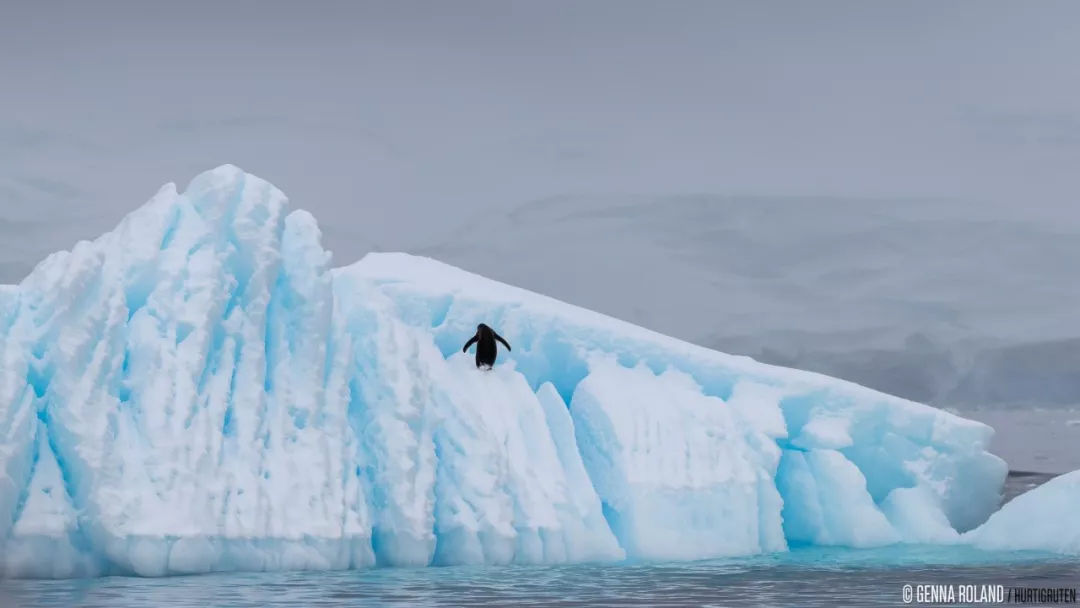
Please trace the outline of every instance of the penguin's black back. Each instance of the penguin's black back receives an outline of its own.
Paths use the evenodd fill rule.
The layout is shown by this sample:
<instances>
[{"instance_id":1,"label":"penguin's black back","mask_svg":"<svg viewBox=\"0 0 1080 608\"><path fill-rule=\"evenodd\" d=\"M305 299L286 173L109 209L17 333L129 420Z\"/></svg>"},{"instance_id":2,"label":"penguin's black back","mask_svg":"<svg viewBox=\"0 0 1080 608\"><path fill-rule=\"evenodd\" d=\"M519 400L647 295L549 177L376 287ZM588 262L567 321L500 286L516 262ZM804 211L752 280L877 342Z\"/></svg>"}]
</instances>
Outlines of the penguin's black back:
<instances>
[{"instance_id":1,"label":"penguin's black back","mask_svg":"<svg viewBox=\"0 0 1080 608\"><path fill-rule=\"evenodd\" d=\"M497 353L497 348L494 331L486 325L482 324L478 326L475 358L476 366L479 367L483 366L492 367L496 361Z\"/></svg>"}]
</instances>

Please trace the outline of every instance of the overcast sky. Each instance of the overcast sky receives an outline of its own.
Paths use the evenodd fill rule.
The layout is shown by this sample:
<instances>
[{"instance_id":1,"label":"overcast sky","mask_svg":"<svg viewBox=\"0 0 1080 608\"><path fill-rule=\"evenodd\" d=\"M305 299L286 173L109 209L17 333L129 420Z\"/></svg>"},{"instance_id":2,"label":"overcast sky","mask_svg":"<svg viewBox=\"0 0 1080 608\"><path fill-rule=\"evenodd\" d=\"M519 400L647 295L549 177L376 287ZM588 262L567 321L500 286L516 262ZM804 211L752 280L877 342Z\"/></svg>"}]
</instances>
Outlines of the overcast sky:
<instances>
[{"instance_id":1,"label":"overcast sky","mask_svg":"<svg viewBox=\"0 0 1080 608\"><path fill-rule=\"evenodd\" d=\"M2 2L0 12L0 283L17 281L46 253L103 232L169 180L184 184L199 171L229 162L270 180L320 219L339 265L353 261L370 248L413 249L480 212L561 193L715 193L939 197L968 201L975 216L992 209L1074 221L1080 182L1080 6L1078 2L968 2L206 2Z\"/></svg>"}]
</instances>

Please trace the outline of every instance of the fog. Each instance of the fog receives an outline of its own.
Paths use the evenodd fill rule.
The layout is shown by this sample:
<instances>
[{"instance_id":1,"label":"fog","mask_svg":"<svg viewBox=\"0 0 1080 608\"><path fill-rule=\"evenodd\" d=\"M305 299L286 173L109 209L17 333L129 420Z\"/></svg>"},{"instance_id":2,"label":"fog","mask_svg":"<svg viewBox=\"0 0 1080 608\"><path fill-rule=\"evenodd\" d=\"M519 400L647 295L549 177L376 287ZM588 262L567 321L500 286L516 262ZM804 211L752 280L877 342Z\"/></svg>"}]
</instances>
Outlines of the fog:
<instances>
[{"instance_id":1,"label":"fog","mask_svg":"<svg viewBox=\"0 0 1080 608\"><path fill-rule=\"evenodd\" d=\"M1080 31L1080 5L1073 2L321 2L137 3L101 2L0 4L0 283L19 281L44 255L107 230L167 181L184 184L196 173L227 161L268 179L318 218L339 266L375 249L415 251L704 344L833 373L928 401L991 401L1080 402L1071 361L1080 360L1079 293L1073 265L1080 250ZM1025 376L994 393L971 377L996 379L1018 363L1038 371L1057 361L1051 378Z\"/></svg>"}]
</instances>

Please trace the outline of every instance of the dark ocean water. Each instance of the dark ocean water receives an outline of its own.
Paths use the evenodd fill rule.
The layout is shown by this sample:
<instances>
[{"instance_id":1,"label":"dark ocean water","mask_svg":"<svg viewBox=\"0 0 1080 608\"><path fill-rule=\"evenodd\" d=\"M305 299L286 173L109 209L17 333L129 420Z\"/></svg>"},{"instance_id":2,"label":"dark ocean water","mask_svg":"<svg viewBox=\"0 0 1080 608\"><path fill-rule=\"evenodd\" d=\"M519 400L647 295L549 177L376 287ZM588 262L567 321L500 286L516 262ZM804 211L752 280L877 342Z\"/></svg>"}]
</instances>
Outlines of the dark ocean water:
<instances>
[{"instance_id":1,"label":"dark ocean water","mask_svg":"<svg viewBox=\"0 0 1080 608\"><path fill-rule=\"evenodd\" d=\"M899 545L877 549L795 548L788 553L690 563L385 569L339 572L302 572L212 575L150 579L117 577L54 581L0 581L0 607L108 607L112 608L241 606L248 607L307 606L747 606L904 606L904 585L985 585L1006 587L1080 588L1080 559L1025 552L987 552L966 547ZM1006 500L1046 480L1048 475L1012 474L1006 487Z\"/></svg>"}]
</instances>

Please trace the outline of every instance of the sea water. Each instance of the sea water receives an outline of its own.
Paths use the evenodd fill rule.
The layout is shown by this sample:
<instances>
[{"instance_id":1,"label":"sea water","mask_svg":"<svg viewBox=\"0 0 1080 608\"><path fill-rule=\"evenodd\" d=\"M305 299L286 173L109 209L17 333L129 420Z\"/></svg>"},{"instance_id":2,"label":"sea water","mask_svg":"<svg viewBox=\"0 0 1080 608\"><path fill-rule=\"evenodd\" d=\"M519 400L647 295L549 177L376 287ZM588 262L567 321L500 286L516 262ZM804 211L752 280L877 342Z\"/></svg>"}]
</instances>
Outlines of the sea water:
<instances>
[{"instance_id":1,"label":"sea water","mask_svg":"<svg viewBox=\"0 0 1080 608\"><path fill-rule=\"evenodd\" d=\"M1080 588L1080 561L1038 554L985 552L963 547L899 546L879 549L797 548L789 552L751 558L680 563L515 567L388 568L353 571L240 574L161 578L109 578L53 581L0 581L0 606L174 607L372 606L578 606L587 605L700 606L896 606L904 604L905 588L925 585Z\"/></svg>"}]
</instances>

